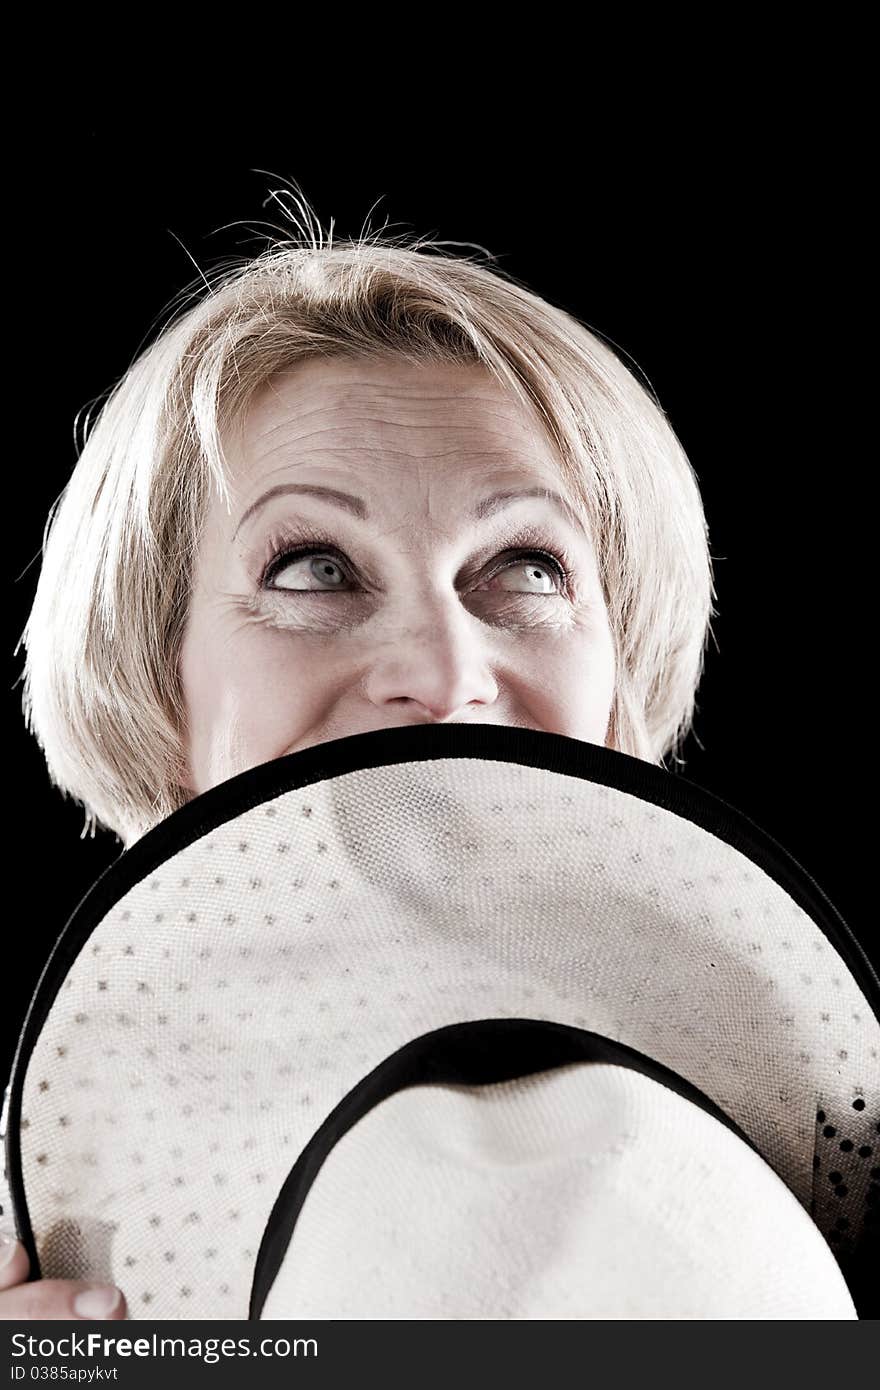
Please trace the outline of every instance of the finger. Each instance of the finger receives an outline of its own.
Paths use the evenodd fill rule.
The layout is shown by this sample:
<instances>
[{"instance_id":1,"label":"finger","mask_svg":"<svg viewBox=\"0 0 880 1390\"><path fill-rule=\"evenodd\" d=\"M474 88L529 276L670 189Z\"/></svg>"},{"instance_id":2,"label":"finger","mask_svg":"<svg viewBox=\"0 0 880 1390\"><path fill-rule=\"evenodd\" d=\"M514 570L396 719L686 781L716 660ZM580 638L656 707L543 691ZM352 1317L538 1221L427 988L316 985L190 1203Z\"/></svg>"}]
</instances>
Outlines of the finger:
<instances>
[{"instance_id":1,"label":"finger","mask_svg":"<svg viewBox=\"0 0 880 1390\"><path fill-rule=\"evenodd\" d=\"M0 1294L0 1320L125 1320L127 1312L125 1300L120 1290L114 1287L66 1280L41 1280L19 1285Z\"/></svg>"},{"instance_id":2,"label":"finger","mask_svg":"<svg viewBox=\"0 0 880 1390\"><path fill-rule=\"evenodd\" d=\"M29 1263L27 1254L20 1242L10 1235L0 1234L0 1291L10 1288L25 1281L29 1271Z\"/></svg>"}]
</instances>

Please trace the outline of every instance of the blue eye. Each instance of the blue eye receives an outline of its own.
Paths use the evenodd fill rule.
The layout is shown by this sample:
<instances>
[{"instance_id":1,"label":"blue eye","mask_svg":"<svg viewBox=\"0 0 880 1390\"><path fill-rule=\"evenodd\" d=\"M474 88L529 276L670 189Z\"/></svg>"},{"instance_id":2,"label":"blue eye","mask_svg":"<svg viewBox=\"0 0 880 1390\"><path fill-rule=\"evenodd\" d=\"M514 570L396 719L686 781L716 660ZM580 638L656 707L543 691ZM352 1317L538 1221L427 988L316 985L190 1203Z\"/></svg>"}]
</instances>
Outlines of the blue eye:
<instances>
[{"instance_id":1,"label":"blue eye","mask_svg":"<svg viewBox=\"0 0 880 1390\"><path fill-rule=\"evenodd\" d=\"M298 546L293 539L280 534L269 542L269 558L260 585L269 591L294 595L305 595L358 592L358 587L346 556L332 542L320 542ZM496 557L501 561L490 568L483 579L477 581L474 587L485 592L487 583L528 563L544 570L551 581L551 588L540 591L536 589L508 589L504 591L524 597L568 596L570 592L571 572L565 560L548 550L511 547ZM306 559L313 559L313 565L301 572L305 582L302 587L279 585L274 582L285 570ZM537 579L538 575L533 567L530 583Z\"/></svg>"},{"instance_id":2,"label":"blue eye","mask_svg":"<svg viewBox=\"0 0 880 1390\"><path fill-rule=\"evenodd\" d=\"M312 574L322 582L331 585L329 590L291 589L286 591L299 593L318 592L329 592L340 587L339 582L333 579L332 570L343 573L345 568L341 560L335 558L333 552L326 548L308 547L297 550L287 550L275 556L266 570L263 581L265 587L275 587L271 583L281 572L298 561L311 557L319 557L323 564L312 570ZM279 586L284 592L285 586Z\"/></svg>"}]
</instances>

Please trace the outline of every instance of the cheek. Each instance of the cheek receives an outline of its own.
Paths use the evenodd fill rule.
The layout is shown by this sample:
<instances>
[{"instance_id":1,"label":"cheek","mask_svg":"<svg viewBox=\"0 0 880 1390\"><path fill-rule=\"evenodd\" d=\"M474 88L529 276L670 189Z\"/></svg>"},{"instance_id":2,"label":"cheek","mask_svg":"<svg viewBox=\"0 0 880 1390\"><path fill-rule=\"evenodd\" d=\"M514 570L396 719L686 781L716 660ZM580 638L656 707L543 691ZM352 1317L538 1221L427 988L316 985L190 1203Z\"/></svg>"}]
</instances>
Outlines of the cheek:
<instances>
[{"instance_id":1,"label":"cheek","mask_svg":"<svg viewBox=\"0 0 880 1390\"><path fill-rule=\"evenodd\" d=\"M191 788L197 795L229 778L281 755L312 721L320 693L314 662L305 659L288 637L283 643L268 642L265 634L234 634L221 641L200 640L198 633L185 637L181 652L180 671L188 723L186 742Z\"/></svg>"},{"instance_id":2,"label":"cheek","mask_svg":"<svg viewBox=\"0 0 880 1390\"><path fill-rule=\"evenodd\" d=\"M560 642L548 644L529 664L531 696L530 701L538 725L548 730L597 744L604 744L614 698L616 671L614 640L606 622L592 623L566 635Z\"/></svg>"}]
</instances>

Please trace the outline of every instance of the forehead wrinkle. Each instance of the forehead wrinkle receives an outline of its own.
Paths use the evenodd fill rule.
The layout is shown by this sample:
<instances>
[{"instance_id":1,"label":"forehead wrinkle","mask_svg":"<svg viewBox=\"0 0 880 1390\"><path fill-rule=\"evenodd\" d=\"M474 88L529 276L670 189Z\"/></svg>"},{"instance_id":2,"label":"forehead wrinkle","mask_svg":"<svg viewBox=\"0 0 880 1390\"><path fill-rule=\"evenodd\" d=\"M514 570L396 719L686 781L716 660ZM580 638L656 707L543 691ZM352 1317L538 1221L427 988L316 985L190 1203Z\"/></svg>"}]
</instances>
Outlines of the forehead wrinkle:
<instances>
[{"instance_id":1,"label":"forehead wrinkle","mask_svg":"<svg viewBox=\"0 0 880 1390\"><path fill-rule=\"evenodd\" d=\"M371 495L370 480L374 480L378 490L415 482L427 489L426 514L443 510L448 499L438 493L441 488L457 492L463 487L479 504L495 487L515 490L540 483L561 492L565 518L580 536L589 531L581 515L582 500L571 496L551 443L522 412L516 403L483 394L462 401L459 394L439 393L433 400L454 401L459 409L472 403L477 427L447 420L422 422L384 420L373 412L354 418L332 418L339 398L327 400L324 384L314 384L308 395L325 397L320 404L304 411L297 401L286 418L249 432L243 459L242 496L254 489L258 482L280 480L286 475L299 478L313 464L322 478L304 478L303 482L338 486ZM428 450L390 448L387 436L391 428L411 431L410 439L428 434ZM381 437L374 443L357 435L355 423L375 424ZM412 396L425 398L424 382L412 384ZM382 499L374 494L368 509L380 514ZM374 401L377 393L375 383L361 383ZM430 449L431 439L438 436L443 447ZM319 424L313 416L328 413L330 418ZM449 441L457 433L465 436L458 445ZM330 443L333 436L342 436L342 442ZM387 390L384 397L392 399L396 393ZM503 422L504 434L499 433L498 422ZM488 415L494 423L486 429ZM514 422L516 439L510 437ZM509 409L486 409L506 405Z\"/></svg>"},{"instance_id":2,"label":"forehead wrinkle","mask_svg":"<svg viewBox=\"0 0 880 1390\"><path fill-rule=\"evenodd\" d=\"M473 449L474 433L472 426L459 423L439 422L418 423L385 421L372 416L368 418L332 422L321 428L298 432L295 428L296 420L285 421L269 429L255 433L252 438L242 439L242 446L263 444L283 432L285 438L263 450L265 457L287 444L298 445L314 440L318 441L338 433L350 434L352 425L374 424L380 427L383 433L390 429L430 435L443 434L448 438L459 431L463 436L461 442L441 451L420 452L418 456L428 458L457 453L499 454L503 456L510 454L511 431L482 431L481 448ZM352 447L379 450L385 446L381 444L371 445L359 438L356 445L325 443L320 446L328 451L337 451ZM524 434L519 444L525 450L542 452L543 441L539 441L529 434ZM387 452L399 454L413 452L397 448ZM492 446L492 435L497 433L498 443L496 447Z\"/></svg>"},{"instance_id":3,"label":"forehead wrinkle","mask_svg":"<svg viewBox=\"0 0 880 1390\"><path fill-rule=\"evenodd\" d=\"M263 382L253 399L258 400L262 392L281 400L283 387L289 383L295 385L298 399L331 397L343 402L365 398L389 401L410 400L414 395L430 401L473 402L480 404L510 403L515 409L519 404L514 395L483 366L477 363L423 363L414 368L395 355L389 362L372 364L382 368L385 374L352 377L338 371L346 365L343 357L305 359L286 368L280 368ZM326 371L328 366L333 370L333 379L328 381Z\"/></svg>"},{"instance_id":4,"label":"forehead wrinkle","mask_svg":"<svg viewBox=\"0 0 880 1390\"><path fill-rule=\"evenodd\" d=\"M545 437L536 422L523 415L517 403L510 400L507 410L497 408L503 401L463 397L459 394L428 399L443 401L456 407L453 418L430 419L425 421L389 419L375 411L330 421L321 428L297 431L296 427L317 414L337 415L346 402L333 399L304 410L299 402L281 402L290 408L285 419L259 424L259 417L265 414L268 402L252 408L239 420L243 430L257 439L270 437L282 430L294 430L296 438L305 439L352 425L374 424L383 428L399 430L432 431L438 428L448 431L459 429L470 430L474 428L473 422L462 423L462 415L475 415L477 425L487 426L490 422L497 422L495 428L507 439L514 428L531 445ZM495 405L495 409L487 410L487 405ZM484 432L491 433L491 425Z\"/></svg>"},{"instance_id":5,"label":"forehead wrinkle","mask_svg":"<svg viewBox=\"0 0 880 1390\"><path fill-rule=\"evenodd\" d=\"M546 469L536 469L530 460L512 453L509 448L485 449L442 448L424 456L379 445L373 446L359 442L351 447L324 446L319 449L308 449L269 468L260 468L285 448L284 443L251 460L245 460L244 480L248 486L286 474L298 475L302 469L313 466L321 471L321 478L311 478L305 481L363 488L373 479L381 479L385 484L396 487L402 484L401 470L389 461L400 460L410 465L404 474L423 483L447 486L459 475L462 484L469 487L472 475L483 491L493 483L513 489L530 485L555 485L565 490L559 469L553 469L552 478L546 477ZM363 466L358 466L357 459L363 460Z\"/></svg>"},{"instance_id":6,"label":"forehead wrinkle","mask_svg":"<svg viewBox=\"0 0 880 1390\"><path fill-rule=\"evenodd\" d=\"M485 427L491 420L507 439L514 429L531 448L536 441L548 442L544 426L514 393L478 363L419 364L414 372L399 360L366 362L341 358L329 361L308 360L280 369L265 381L244 412L251 423L285 410L288 419L259 429L259 435L271 434L315 415L341 413L350 405L370 407L368 414L348 418L353 425L374 422L388 428L430 431L436 428L472 428L470 421ZM421 402L432 412L432 419L423 423L411 420L387 420L382 408L399 402L414 413ZM454 408L450 418L437 420L436 405ZM462 415L468 420L468 426L461 426ZM447 379L455 385L450 390Z\"/></svg>"}]
</instances>

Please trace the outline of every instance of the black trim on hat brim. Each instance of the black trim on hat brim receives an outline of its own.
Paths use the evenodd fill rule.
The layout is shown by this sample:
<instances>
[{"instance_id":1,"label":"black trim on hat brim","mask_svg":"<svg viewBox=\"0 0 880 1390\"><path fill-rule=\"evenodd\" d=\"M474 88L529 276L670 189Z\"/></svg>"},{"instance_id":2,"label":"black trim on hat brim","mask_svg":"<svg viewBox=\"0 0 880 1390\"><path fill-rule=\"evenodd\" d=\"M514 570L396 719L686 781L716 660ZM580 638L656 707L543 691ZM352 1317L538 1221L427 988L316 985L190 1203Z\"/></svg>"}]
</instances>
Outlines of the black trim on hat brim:
<instances>
[{"instance_id":1,"label":"black trim on hat brim","mask_svg":"<svg viewBox=\"0 0 880 1390\"><path fill-rule=\"evenodd\" d=\"M163 863L221 825L280 795L349 773L403 763L458 758L508 762L580 778L636 796L697 825L745 855L775 881L808 914L838 952L880 1022L880 980L859 942L817 883L785 849L745 815L709 791L665 769L615 750L554 733L486 724L422 725L393 727L328 741L252 768L203 793L167 817L106 868L77 905L54 946L38 982L21 1031L11 1073L5 1142L6 1170L19 1238L29 1255L31 1280L41 1277L24 1187L20 1141L21 1100L27 1064L62 983L95 928L124 895Z\"/></svg>"},{"instance_id":2,"label":"black trim on hat brim","mask_svg":"<svg viewBox=\"0 0 880 1390\"><path fill-rule=\"evenodd\" d=\"M338 1141L378 1104L404 1088L439 1084L479 1086L509 1081L574 1063L604 1063L637 1071L677 1093L726 1126L767 1164L756 1145L718 1105L686 1079L655 1060L618 1041L590 1031L551 1021L517 1018L494 1018L448 1025L417 1037L386 1058L341 1099L301 1152L282 1187L266 1223L255 1266L249 1309L249 1321L259 1320L267 1298L290 1247L299 1214L321 1168Z\"/></svg>"}]
</instances>

